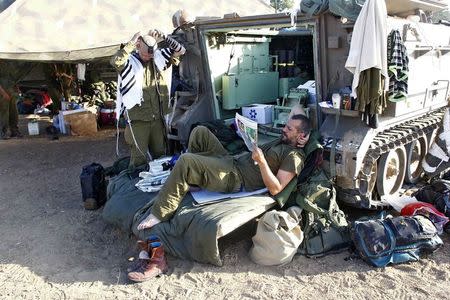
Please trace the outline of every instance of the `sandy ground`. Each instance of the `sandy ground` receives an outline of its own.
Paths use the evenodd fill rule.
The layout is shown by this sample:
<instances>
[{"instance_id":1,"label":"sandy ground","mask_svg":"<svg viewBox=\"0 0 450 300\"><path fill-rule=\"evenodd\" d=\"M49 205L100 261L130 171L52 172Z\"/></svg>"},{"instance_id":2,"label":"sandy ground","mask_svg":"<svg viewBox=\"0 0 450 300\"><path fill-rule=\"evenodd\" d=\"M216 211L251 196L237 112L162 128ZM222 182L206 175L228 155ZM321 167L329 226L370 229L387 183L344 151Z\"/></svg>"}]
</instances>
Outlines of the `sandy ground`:
<instances>
[{"instance_id":1,"label":"sandy ground","mask_svg":"<svg viewBox=\"0 0 450 300\"><path fill-rule=\"evenodd\" d=\"M443 236L445 246L432 255L418 262L394 266L383 269L375 269L358 259L349 259L349 252L318 259L309 259L298 255L289 265L277 267L263 267L252 263L247 253L252 243L249 236L229 238L223 245L224 267L217 267L168 257L170 268L167 275L142 284L132 284L127 281L126 270L129 264L128 258L136 254L135 239L103 222L100 216L101 211L87 211L83 209L79 179L82 166L95 161L107 166L115 160L115 140L112 131L103 131L94 137L63 137L53 142L45 137L0 141L0 295L1 299L157 299L172 299L176 298L199 299L311 299L317 298L330 299L446 299L450 293L450 236Z\"/></svg>"}]
</instances>

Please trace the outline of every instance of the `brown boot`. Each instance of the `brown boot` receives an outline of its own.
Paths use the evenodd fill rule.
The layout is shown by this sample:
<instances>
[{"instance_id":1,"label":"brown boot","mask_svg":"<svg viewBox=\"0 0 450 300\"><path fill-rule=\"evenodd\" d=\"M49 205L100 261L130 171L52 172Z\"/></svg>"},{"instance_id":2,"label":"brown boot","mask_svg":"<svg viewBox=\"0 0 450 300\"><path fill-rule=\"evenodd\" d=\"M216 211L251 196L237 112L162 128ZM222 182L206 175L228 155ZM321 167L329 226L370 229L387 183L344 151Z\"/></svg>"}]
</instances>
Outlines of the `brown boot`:
<instances>
[{"instance_id":1,"label":"brown boot","mask_svg":"<svg viewBox=\"0 0 450 300\"><path fill-rule=\"evenodd\" d=\"M151 253L150 259L147 264L142 264L139 268L132 272L128 273L129 280L136 282L141 282L149 280L160 275L164 273L168 270L167 262L164 253L163 245L159 242L153 242L149 245L151 248Z\"/></svg>"},{"instance_id":2,"label":"brown boot","mask_svg":"<svg viewBox=\"0 0 450 300\"><path fill-rule=\"evenodd\" d=\"M139 256L137 260L132 263L130 267L127 268L127 272L134 272L139 270L146 265L147 265L150 259L151 249L151 245L149 245L153 242L160 242L160 239L155 235L150 235L148 239L144 241L145 240L138 240L137 243L138 248L139 252ZM141 252L144 252L148 255L142 254L143 253ZM147 256L147 258L143 258L143 256Z\"/></svg>"}]
</instances>

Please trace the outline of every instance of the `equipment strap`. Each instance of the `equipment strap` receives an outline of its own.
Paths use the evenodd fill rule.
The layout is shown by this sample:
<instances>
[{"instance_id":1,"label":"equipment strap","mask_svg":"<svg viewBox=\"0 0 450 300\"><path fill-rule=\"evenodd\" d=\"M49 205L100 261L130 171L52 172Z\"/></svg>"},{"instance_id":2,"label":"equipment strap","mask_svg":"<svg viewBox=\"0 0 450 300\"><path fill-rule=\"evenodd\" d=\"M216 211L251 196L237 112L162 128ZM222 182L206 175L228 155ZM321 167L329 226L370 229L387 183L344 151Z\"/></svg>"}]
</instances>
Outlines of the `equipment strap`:
<instances>
[{"instance_id":1,"label":"equipment strap","mask_svg":"<svg viewBox=\"0 0 450 300\"><path fill-rule=\"evenodd\" d=\"M333 132L333 140L331 148L330 157L330 172L331 180L335 182L336 178L336 161L335 163L336 146L337 140L336 133L339 121L340 115L340 109L338 109L336 114L335 117L335 124Z\"/></svg>"}]
</instances>

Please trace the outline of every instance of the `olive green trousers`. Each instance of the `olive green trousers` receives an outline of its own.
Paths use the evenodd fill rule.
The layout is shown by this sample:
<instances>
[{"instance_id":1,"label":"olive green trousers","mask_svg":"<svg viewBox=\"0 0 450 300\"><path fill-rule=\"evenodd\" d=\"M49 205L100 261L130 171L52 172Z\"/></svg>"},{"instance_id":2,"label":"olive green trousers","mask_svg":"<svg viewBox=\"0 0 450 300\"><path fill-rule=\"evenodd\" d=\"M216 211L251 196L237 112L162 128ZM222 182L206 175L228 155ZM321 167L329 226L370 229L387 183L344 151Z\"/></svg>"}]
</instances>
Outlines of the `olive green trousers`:
<instances>
[{"instance_id":1,"label":"olive green trousers","mask_svg":"<svg viewBox=\"0 0 450 300\"><path fill-rule=\"evenodd\" d=\"M129 167L134 168L147 163L147 152L149 151L153 159L156 159L166 154L166 138L165 140L166 131L162 120L144 121L136 120L131 123L132 134L129 126L127 125L124 133L125 141L130 147L130 155L131 155ZM132 132L136 140L135 144L133 137ZM136 143L139 147L136 146Z\"/></svg>"},{"instance_id":2,"label":"olive green trousers","mask_svg":"<svg viewBox=\"0 0 450 300\"><path fill-rule=\"evenodd\" d=\"M188 145L188 153L182 154L176 163L167 180L157 195L155 196L152 209L152 214L162 221L167 220L173 216L180 204L183 198L189 190L189 185L196 185L204 189L211 191L228 193L238 191L241 187L241 178L233 158L225 149L216 137L204 126L197 126L191 133Z\"/></svg>"}]
</instances>

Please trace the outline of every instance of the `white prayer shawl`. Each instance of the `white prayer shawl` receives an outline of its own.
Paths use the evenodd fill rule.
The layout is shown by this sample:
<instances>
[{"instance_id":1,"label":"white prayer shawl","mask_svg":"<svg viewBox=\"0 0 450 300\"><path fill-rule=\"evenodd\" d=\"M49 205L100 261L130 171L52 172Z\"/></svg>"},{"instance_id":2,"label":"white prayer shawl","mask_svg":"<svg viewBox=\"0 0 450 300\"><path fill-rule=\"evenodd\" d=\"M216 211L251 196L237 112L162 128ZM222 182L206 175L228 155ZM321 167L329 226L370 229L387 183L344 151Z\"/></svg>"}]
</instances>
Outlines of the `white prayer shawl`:
<instances>
[{"instance_id":1,"label":"white prayer shawl","mask_svg":"<svg viewBox=\"0 0 450 300\"><path fill-rule=\"evenodd\" d=\"M163 48L161 49L156 49L155 53L154 54L154 61L157 68L159 72L165 71L167 68L171 66L171 64L170 60L175 51L173 49L169 48Z\"/></svg>"},{"instance_id":2,"label":"white prayer shawl","mask_svg":"<svg viewBox=\"0 0 450 300\"><path fill-rule=\"evenodd\" d=\"M143 77L144 69L139 59L131 54L124 69L119 73L118 78L117 98L116 105L116 117L118 121L124 108L128 110L136 105L140 105L143 100ZM154 53L154 62L157 69L160 74L171 66L171 62L170 59L176 50L169 48L156 49Z\"/></svg>"},{"instance_id":3,"label":"white prayer shawl","mask_svg":"<svg viewBox=\"0 0 450 300\"><path fill-rule=\"evenodd\" d=\"M137 105L141 105L143 98L143 79L144 69L141 63L138 58L131 54L124 68L118 75L117 90L116 113L116 119L119 120L121 114L124 108L128 110Z\"/></svg>"},{"instance_id":4,"label":"white prayer shawl","mask_svg":"<svg viewBox=\"0 0 450 300\"><path fill-rule=\"evenodd\" d=\"M354 74L352 86L352 96L356 98L356 88L358 87L360 74L363 71L372 68L376 68L381 70L381 74L387 79L388 78L387 65L387 14L386 5L384 0L367 0L364 4L355 23L352 35L350 49L348 57L345 66L348 70ZM388 90L389 80L385 80L385 90Z\"/></svg>"}]
</instances>

